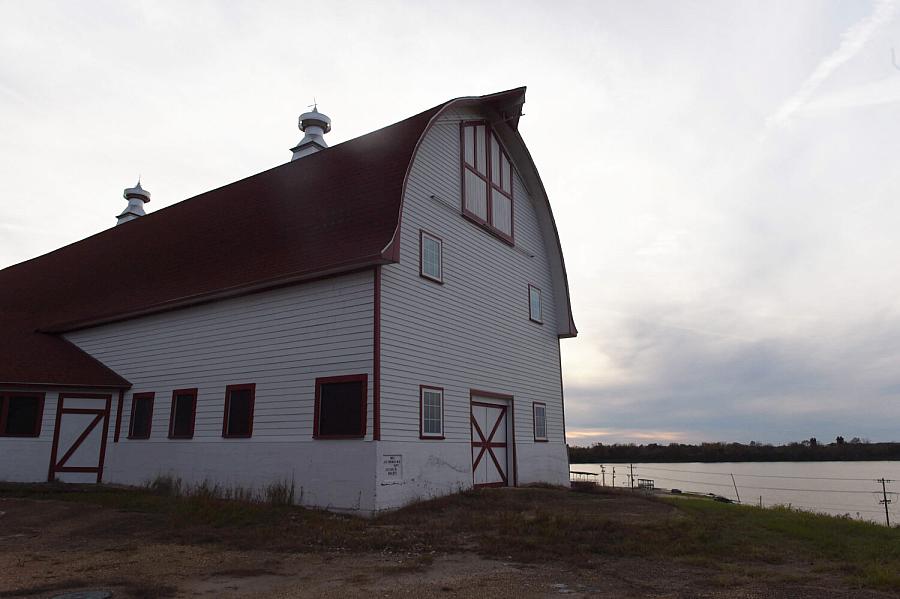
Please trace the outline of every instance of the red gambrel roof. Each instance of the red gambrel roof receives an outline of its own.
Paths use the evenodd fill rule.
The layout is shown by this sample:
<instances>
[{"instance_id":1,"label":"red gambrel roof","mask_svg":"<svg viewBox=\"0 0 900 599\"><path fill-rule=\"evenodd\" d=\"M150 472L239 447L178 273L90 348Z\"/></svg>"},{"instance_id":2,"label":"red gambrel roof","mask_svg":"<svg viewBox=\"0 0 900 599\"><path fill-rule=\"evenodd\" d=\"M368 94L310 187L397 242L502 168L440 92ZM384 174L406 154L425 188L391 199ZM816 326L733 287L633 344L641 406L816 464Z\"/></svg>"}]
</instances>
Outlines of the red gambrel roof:
<instances>
[{"instance_id":1,"label":"red gambrel roof","mask_svg":"<svg viewBox=\"0 0 900 599\"><path fill-rule=\"evenodd\" d=\"M58 333L242 293L395 261L395 232L398 228L405 177L421 136L446 103L398 123L203 194L107 230L47 254L0 271L0 382L7 384L128 387L129 382L64 339ZM523 96L522 88L482 98L491 102L507 102Z\"/></svg>"}]
</instances>

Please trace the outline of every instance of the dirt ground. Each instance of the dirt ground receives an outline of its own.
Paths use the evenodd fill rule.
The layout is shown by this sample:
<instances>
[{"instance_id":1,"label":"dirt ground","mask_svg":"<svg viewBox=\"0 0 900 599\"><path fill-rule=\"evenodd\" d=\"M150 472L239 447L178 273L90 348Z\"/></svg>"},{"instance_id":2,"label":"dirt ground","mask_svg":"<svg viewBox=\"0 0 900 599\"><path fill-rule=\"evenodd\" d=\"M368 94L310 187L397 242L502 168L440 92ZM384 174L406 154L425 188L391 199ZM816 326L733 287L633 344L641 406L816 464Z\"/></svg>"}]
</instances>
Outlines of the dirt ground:
<instances>
[{"instance_id":1,"label":"dirt ground","mask_svg":"<svg viewBox=\"0 0 900 599\"><path fill-rule=\"evenodd\" d=\"M396 552L333 548L314 551L273 550L257 546L243 548L199 535L193 540L152 514L68 501L6 497L0 499L0 597L50 598L67 591L109 589L115 598L185 597L249 597L272 598L313 597L507 597L520 599L525 597L792 598L896 597L885 593L847 588L836 577L816 571L812 564L761 564L733 570L644 557L606 556L584 568L561 559L526 563L502 554L491 555L467 546L463 537L457 550ZM672 507L622 498L613 511L625 519L655 510L668 514Z\"/></svg>"}]
</instances>

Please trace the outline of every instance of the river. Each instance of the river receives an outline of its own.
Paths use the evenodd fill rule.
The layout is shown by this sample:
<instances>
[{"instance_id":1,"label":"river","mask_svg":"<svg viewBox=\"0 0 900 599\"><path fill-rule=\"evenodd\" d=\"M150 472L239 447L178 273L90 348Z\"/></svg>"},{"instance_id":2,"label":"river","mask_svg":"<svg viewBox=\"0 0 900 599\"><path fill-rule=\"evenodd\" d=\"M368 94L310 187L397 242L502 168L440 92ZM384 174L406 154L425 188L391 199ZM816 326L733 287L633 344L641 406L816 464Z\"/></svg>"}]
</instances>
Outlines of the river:
<instances>
[{"instance_id":1,"label":"river","mask_svg":"<svg viewBox=\"0 0 900 599\"><path fill-rule=\"evenodd\" d=\"M745 504L769 506L783 505L795 508L885 523L885 509L879 502L883 500L881 478L892 480L886 484L889 514L892 525L900 524L900 461L856 461L852 462L741 462L717 463L633 463L634 486L638 486L638 479L650 480L656 488L671 489L720 495ZM631 465L617 463L613 464L571 464L570 471L598 473L597 482L609 486L630 487Z\"/></svg>"}]
</instances>

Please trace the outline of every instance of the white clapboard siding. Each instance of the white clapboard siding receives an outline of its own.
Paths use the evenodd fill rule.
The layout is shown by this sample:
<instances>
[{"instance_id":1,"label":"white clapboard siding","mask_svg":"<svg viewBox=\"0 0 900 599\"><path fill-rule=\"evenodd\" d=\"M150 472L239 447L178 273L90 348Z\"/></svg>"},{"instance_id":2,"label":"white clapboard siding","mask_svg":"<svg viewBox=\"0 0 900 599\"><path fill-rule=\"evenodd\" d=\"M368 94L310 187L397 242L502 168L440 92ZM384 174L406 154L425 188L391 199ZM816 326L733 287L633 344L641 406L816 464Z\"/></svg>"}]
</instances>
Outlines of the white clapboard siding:
<instances>
[{"instance_id":1,"label":"white clapboard siding","mask_svg":"<svg viewBox=\"0 0 900 599\"><path fill-rule=\"evenodd\" d=\"M371 270L78 331L65 335L68 339L133 383L125 398L122 422L122 442L146 445L175 443L167 438L173 389L198 387L198 395L194 437L187 444L234 442L221 437L226 385L256 383L253 438L239 441L248 444L268 442L313 442L314 382L317 377L366 373L369 378L369 396L367 438L371 438L372 422L371 404L374 290ZM133 393L137 392L155 392L151 436L150 440L126 440Z\"/></svg>"},{"instance_id":2,"label":"white clapboard siding","mask_svg":"<svg viewBox=\"0 0 900 599\"><path fill-rule=\"evenodd\" d=\"M516 444L532 443L532 401L547 404L547 428L550 445L564 443L556 315L546 243L556 243L542 238L535 207L517 172L514 177L514 249L460 216L461 189L459 120L482 116L463 108L443 114L426 135L418 151L408 179L402 217L400 263L384 267L382 289L382 337L381 430L384 441L407 442L419 439L419 384L444 387L445 441L426 441L429 452L437 453L441 445L470 444L469 389L514 395ZM443 239L443 286L419 277L419 234L420 228ZM542 289L544 325L529 321L528 284Z\"/></svg>"}]
</instances>

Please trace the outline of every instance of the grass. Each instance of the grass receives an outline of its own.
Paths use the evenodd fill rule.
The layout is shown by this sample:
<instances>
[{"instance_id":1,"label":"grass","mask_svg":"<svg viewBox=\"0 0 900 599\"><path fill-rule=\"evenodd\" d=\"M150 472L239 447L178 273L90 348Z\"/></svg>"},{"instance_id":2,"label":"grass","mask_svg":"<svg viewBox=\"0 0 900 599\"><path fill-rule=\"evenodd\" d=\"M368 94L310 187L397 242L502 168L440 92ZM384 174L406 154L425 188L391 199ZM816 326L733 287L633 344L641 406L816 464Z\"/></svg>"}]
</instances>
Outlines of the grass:
<instances>
[{"instance_id":1,"label":"grass","mask_svg":"<svg viewBox=\"0 0 900 599\"><path fill-rule=\"evenodd\" d=\"M96 504L145 516L138 533L187 544L214 543L245 549L312 552L316 551L369 552L397 555L397 571L428 569L435 554L468 551L505 560L536 563L557 562L580 568L600 567L608 556L674 561L688 567L711 569L709 584L727 586L770 575L780 567L784 581L800 582L819 572L844 580L847 586L900 591L900 529L786 509L763 509L689 498L653 498L588 486L573 489L541 488L472 491L419 503L370 520L291 506L293 482L255 496L256 501L226 499L210 485L187 492L179 484L162 482L143 489L124 489L102 486L78 487L59 485L0 485L0 495ZM105 535L123 534L120 528L112 527Z\"/></svg>"},{"instance_id":2,"label":"grass","mask_svg":"<svg viewBox=\"0 0 900 599\"><path fill-rule=\"evenodd\" d=\"M836 517L789 509L784 507L763 509L749 506L737 506L696 499L674 498L669 500L682 511L692 516L692 520L720 533L720 545L734 554L739 551L763 559L786 559L793 555L810 557L820 562L819 570L840 572L854 585L900 591L900 530L844 517Z\"/></svg>"}]
</instances>

